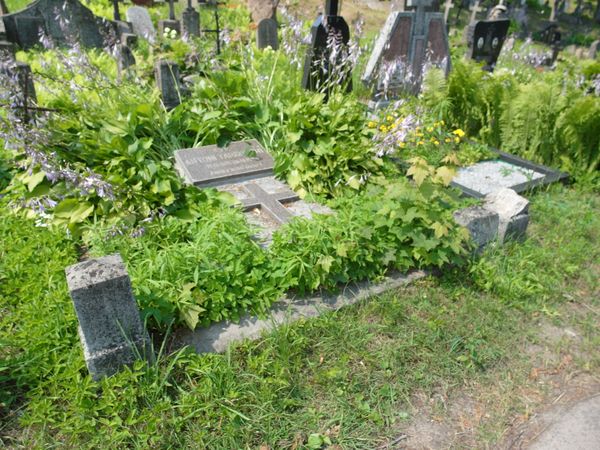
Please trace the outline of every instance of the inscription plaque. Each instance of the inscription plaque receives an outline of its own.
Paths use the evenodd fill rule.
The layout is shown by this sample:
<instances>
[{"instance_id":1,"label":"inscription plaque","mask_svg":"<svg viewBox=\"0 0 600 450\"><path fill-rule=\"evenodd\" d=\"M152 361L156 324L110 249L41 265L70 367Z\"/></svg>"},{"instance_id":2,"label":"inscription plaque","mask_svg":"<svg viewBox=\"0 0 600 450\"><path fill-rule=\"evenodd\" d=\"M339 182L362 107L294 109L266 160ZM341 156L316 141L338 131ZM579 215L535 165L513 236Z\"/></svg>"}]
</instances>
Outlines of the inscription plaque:
<instances>
[{"instance_id":1,"label":"inscription plaque","mask_svg":"<svg viewBox=\"0 0 600 450\"><path fill-rule=\"evenodd\" d=\"M179 150L175 152L176 167L187 182L199 187L213 187L240 182L255 178L272 174L274 165L273 159L256 140L232 142L228 147L221 148L215 145L191 149Z\"/></svg>"}]
</instances>

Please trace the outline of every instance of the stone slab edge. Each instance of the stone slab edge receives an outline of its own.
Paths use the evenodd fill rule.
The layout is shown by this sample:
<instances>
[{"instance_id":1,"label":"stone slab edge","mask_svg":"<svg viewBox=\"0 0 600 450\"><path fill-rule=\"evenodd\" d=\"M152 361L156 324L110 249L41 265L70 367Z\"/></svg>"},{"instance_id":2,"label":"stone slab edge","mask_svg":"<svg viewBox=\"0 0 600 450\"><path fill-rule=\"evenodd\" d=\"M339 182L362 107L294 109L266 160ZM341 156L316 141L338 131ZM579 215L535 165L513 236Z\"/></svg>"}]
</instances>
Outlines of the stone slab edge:
<instances>
[{"instance_id":1,"label":"stone slab edge","mask_svg":"<svg viewBox=\"0 0 600 450\"><path fill-rule=\"evenodd\" d=\"M414 271L407 274L393 273L387 276L382 282L376 283L368 282L352 283L346 286L337 294L326 294L303 298L285 297L275 304L272 308L269 317L262 319L248 315L243 316L239 323L225 321L192 331L188 329L175 330L173 343L175 348L188 346L198 353L220 353L226 351L230 344L247 339L253 340L259 338L264 331L273 329L282 324L289 324L304 318L316 317L327 311L336 311L345 306L354 304L360 301L409 284L428 275L423 271Z\"/></svg>"}]
</instances>

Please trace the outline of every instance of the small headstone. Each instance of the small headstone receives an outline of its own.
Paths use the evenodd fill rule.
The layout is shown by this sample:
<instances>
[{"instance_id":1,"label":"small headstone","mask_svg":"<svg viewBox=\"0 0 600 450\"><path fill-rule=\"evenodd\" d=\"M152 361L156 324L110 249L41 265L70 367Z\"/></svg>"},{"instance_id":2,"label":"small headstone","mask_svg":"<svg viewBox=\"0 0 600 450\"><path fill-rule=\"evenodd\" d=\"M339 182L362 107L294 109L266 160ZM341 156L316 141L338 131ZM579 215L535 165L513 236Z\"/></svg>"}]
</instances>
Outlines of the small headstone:
<instances>
[{"instance_id":1,"label":"small headstone","mask_svg":"<svg viewBox=\"0 0 600 450\"><path fill-rule=\"evenodd\" d=\"M136 34L130 33L123 33L121 36L121 44L131 48L137 44L138 37Z\"/></svg>"},{"instance_id":2,"label":"small headstone","mask_svg":"<svg viewBox=\"0 0 600 450\"><path fill-rule=\"evenodd\" d=\"M126 45L122 44L118 46L117 53L117 61L119 73L121 73L126 70L130 67L135 65L136 61L133 53L130 48Z\"/></svg>"},{"instance_id":3,"label":"small headstone","mask_svg":"<svg viewBox=\"0 0 600 450\"><path fill-rule=\"evenodd\" d=\"M484 21L480 21L475 24L472 41L470 45L470 58L476 61L484 61L486 64L484 68L486 70L493 71L507 34L510 23L510 19L500 19L502 20Z\"/></svg>"},{"instance_id":4,"label":"small headstone","mask_svg":"<svg viewBox=\"0 0 600 450\"><path fill-rule=\"evenodd\" d=\"M489 210L481 206L473 206L454 212L454 219L456 223L464 227L468 230L474 244L476 252L481 252L486 245L497 240L499 223L499 217L497 213Z\"/></svg>"},{"instance_id":5,"label":"small headstone","mask_svg":"<svg viewBox=\"0 0 600 450\"><path fill-rule=\"evenodd\" d=\"M362 78L364 84L373 87L375 100L394 98L401 91L416 93L420 91L424 69L430 65L442 68L447 75L450 69L449 47L446 27L443 14L436 12L426 12L426 8L432 5L432 0L416 0L406 6L412 7L416 6L416 12L392 12L388 18L376 41Z\"/></svg>"},{"instance_id":6,"label":"small headstone","mask_svg":"<svg viewBox=\"0 0 600 450\"><path fill-rule=\"evenodd\" d=\"M105 46L105 38L110 35L116 33L116 26L114 22L95 16L93 12L76 0L39 0L32 3L26 8L17 12L3 16L8 41L15 43L25 50L40 44L40 31L43 31L56 45L69 45L74 41L86 47L101 48ZM61 22L66 23L66 26L62 26ZM56 15L61 16L58 21Z\"/></svg>"},{"instance_id":7,"label":"small headstone","mask_svg":"<svg viewBox=\"0 0 600 450\"><path fill-rule=\"evenodd\" d=\"M278 22L274 19L264 19L258 24L257 31L257 45L260 50L269 47L276 51L279 47L278 28Z\"/></svg>"},{"instance_id":8,"label":"small headstone","mask_svg":"<svg viewBox=\"0 0 600 450\"><path fill-rule=\"evenodd\" d=\"M170 61L158 60L155 65L155 78L157 86L160 92L163 103L168 110L173 109L181 103L181 86L179 80L179 69L176 63Z\"/></svg>"},{"instance_id":9,"label":"small headstone","mask_svg":"<svg viewBox=\"0 0 600 450\"><path fill-rule=\"evenodd\" d=\"M327 43L333 39L340 47L347 47L350 37L349 27L344 18L338 15L339 0L327 0L325 15L319 14L311 28L311 42L305 59L302 82L302 88L309 90L327 90L332 83L346 86L348 91L352 90L351 75L348 70L344 74L335 73L332 66L337 66L342 58L341 52L338 60L332 65L330 61L331 49Z\"/></svg>"},{"instance_id":10,"label":"small headstone","mask_svg":"<svg viewBox=\"0 0 600 450\"><path fill-rule=\"evenodd\" d=\"M600 52L600 40L595 40L590 46L588 53L588 58L591 59L596 59L597 57Z\"/></svg>"},{"instance_id":11,"label":"small headstone","mask_svg":"<svg viewBox=\"0 0 600 450\"><path fill-rule=\"evenodd\" d=\"M499 218L498 238L501 243L509 239L519 239L525 236L529 220L529 201L525 198L519 195L513 189L503 188L489 194L485 197L485 208L498 214Z\"/></svg>"},{"instance_id":12,"label":"small headstone","mask_svg":"<svg viewBox=\"0 0 600 450\"><path fill-rule=\"evenodd\" d=\"M200 17L198 12L192 7L188 6L182 13L182 33L189 37L196 37L200 35Z\"/></svg>"},{"instance_id":13,"label":"small headstone","mask_svg":"<svg viewBox=\"0 0 600 450\"><path fill-rule=\"evenodd\" d=\"M150 16L146 8L138 6L132 6L126 12L127 21L132 24L133 32L137 35L142 37L150 42L154 42L156 39L156 32Z\"/></svg>"},{"instance_id":14,"label":"small headstone","mask_svg":"<svg viewBox=\"0 0 600 450\"><path fill-rule=\"evenodd\" d=\"M66 268L66 278L79 323L79 335L88 369L94 380L113 375L125 365L131 365L139 355L152 361L150 341L141 319L137 305L133 295L130 280L120 255L116 254L101 258L85 261Z\"/></svg>"},{"instance_id":15,"label":"small headstone","mask_svg":"<svg viewBox=\"0 0 600 450\"><path fill-rule=\"evenodd\" d=\"M176 31L177 37L181 37L181 22L178 20L174 20L169 19L165 20L160 20L158 23L158 32L160 36L164 37L165 31L172 30Z\"/></svg>"},{"instance_id":16,"label":"small headstone","mask_svg":"<svg viewBox=\"0 0 600 450\"><path fill-rule=\"evenodd\" d=\"M258 226L261 230L257 237L266 245L270 242L273 234L280 226L296 216L311 218L313 214L332 214L331 210L321 205L305 202L284 183L276 179L273 174L274 160L256 140L234 142L223 148L213 145L200 148L179 150L175 152L176 167L186 182L201 188L215 187L234 196L238 200L250 223Z\"/></svg>"}]
</instances>

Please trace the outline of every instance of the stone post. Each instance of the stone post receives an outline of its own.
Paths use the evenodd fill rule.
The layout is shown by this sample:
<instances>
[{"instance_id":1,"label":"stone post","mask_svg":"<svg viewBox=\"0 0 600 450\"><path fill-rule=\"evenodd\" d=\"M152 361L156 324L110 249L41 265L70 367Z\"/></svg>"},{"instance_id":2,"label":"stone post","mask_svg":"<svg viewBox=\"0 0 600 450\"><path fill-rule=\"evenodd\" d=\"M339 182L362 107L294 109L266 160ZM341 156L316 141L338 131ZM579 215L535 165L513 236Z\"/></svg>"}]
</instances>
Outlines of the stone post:
<instances>
[{"instance_id":1,"label":"stone post","mask_svg":"<svg viewBox=\"0 0 600 450\"><path fill-rule=\"evenodd\" d=\"M158 60L155 65L155 77L158 89L160 90L162 99L165 106L168 110L173 109L181 103L180 92L181 94L181 87L179 81L179 68L175 62L163 60Z\"/></svg>"},{"instance_id":2,"label":"stone post","mask_svg":"<svg viewBox=\"0 0 600 450\"><path fill-rule=\"evenodd\" d=\"M130 365L140 356L148 360L153 360L149 338L141 320L139 311L132 292L130 280L123 262L119 254L108 256L79 263L65 269L68 286L79 322L79 335L83 348L86 364L94 380L113 375L125 365Z\"/></svg>"}]
</instances>

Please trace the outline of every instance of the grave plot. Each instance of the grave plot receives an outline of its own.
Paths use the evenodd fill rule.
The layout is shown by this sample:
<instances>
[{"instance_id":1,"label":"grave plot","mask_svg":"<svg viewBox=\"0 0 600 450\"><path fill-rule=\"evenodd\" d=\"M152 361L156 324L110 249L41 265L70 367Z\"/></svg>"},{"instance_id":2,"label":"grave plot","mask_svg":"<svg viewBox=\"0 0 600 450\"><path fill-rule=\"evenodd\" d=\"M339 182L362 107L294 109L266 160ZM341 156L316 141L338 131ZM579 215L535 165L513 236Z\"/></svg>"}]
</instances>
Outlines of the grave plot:
<instances>
[{"instance_id":1,"label":"grave plot","mask_svg":"<svg viewBox=\"0 0 600 450\"><path fill-rule=\"evenodd\" d=\"M273 234L279 227L295 217L311 218L313 214L332 214L331 210L325 206L304 201L284 183L276 179L273 172L274 166L273 159L256 140L234 142L224 148L214 145L197 148L179 150L175 152L176 167L186 182L201 188L214 187L221 191L233 195L240 203L250 223L259 227L260 231L257 237L262 244L267 245L272 241Z\"/></svg>"},{"instance_id":2,"label":"grave plot","mask_svg":"<svg viewBox=\"0 0 600 450\"><path fill-rule=\"evenodd\" d=\"M559 181L564 181L568 180L568 174L540 165L531 162L503 152L497 151L498 159L481 161L471 166L460 169L450 185L461 189L466 196L480 198L504 188L509 188L519 193Z\"/></svg>"}]
</instances>

